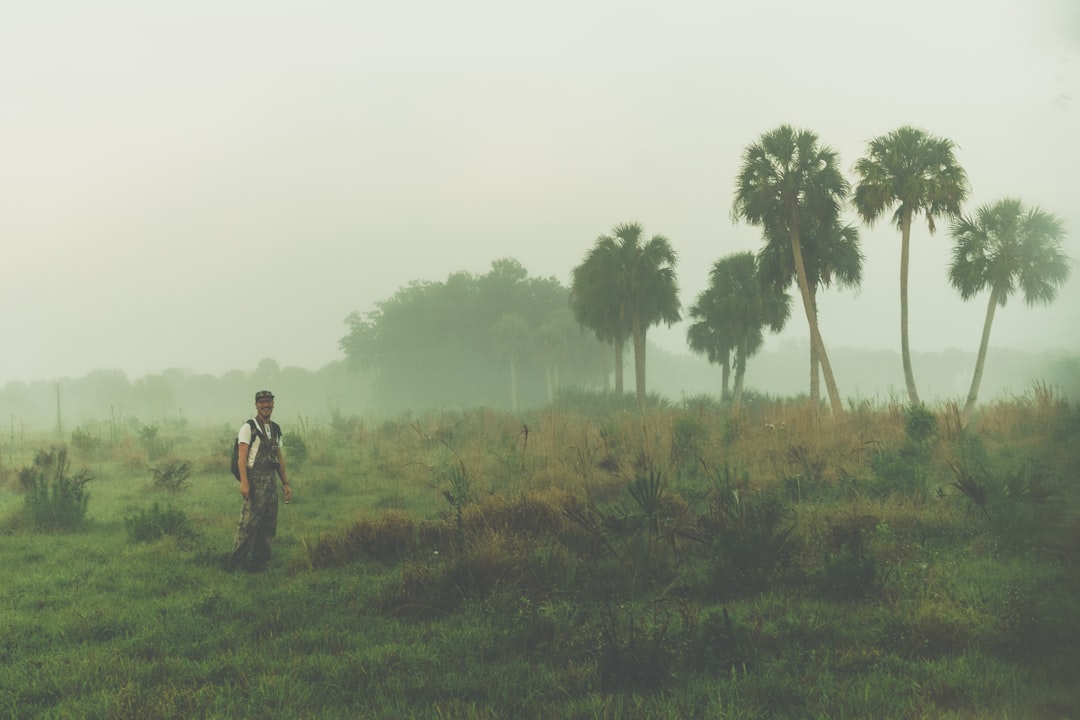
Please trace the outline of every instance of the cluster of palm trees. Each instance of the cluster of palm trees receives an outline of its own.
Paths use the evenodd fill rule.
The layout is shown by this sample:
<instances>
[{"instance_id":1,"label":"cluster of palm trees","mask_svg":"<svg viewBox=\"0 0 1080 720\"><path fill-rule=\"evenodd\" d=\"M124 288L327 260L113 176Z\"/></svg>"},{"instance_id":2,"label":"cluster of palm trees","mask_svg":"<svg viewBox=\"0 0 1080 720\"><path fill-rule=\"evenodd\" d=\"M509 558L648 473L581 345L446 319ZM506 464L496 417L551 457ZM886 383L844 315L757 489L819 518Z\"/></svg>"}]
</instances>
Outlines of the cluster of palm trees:
<instances>
[{"instance_id":1,"label":"cluster of palm trees","mask_svg":"<svg viewBox=\"0 0 1080 720\"><path fill-rule=\"evenodd\" d=\"M849 199L863 222L871 227L889 210L901 237L900 278L900 324L902 364L910 404L920 403L911 360L908 326L909 249L912 226L921 215L932 235L939 220L950 219L954 250L948 278L965 301L986 289L991 293L974 375L961 417L967 421L975 406L995 310L1020 288L1028 305L1051 302L1069 275L1069 260L1062 248L1066 231L1058 217L1010 198L979 208L974 216L963 216L962 207L969 194L969 179L955 157L956 144L907 125L870 141L853 168L858 180L853 189L840 171L838 153L821 143L813 132L782 125L746 147L737 177L731 219L762 228L763 248L756 254L745 252L727 256L713 264L709 285L689 310L688 347L723 368L723 389L726 396L731 368L735 371L733 410L738 411L746 360L762 347L765 327L778 332L790 316L789 286L796 283L810 333L810 398L818 402L819 377L823 377L832 412L839 414L844 409L818 323L817 290L832 283L855 288L861 283L863 260L857 227L841 221ZM680 319L673 248L665 237L655 236L645 243L640 224L617 225L612 236L601 236L573 272L570 303L578 322L614 348L616 393L622 393L622 358L625 339L633 338L638 400L645 397L645 332L660 321L670 325Z\"/></svg>"}]
</instances>

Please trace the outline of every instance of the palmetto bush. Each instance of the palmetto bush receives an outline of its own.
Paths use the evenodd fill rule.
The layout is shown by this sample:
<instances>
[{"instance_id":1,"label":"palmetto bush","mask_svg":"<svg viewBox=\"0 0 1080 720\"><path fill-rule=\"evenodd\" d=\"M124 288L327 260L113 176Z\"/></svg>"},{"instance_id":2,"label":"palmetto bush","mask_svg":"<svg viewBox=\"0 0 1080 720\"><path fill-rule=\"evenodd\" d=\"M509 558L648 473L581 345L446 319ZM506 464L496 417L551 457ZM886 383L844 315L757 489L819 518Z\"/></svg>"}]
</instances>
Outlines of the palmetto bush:
<instances>
[{"instance_id":1,"label":"palmetto bush","mask_svg":"<svg viewBox=\"0 0 1080 720\"><path fill-rule=\"evenodd\" d=\"M155 487L175 493L185 489L190 483L190 476L193 468L191 461L171 460L158 467L150 468Z\"/></svg>"}]
</instances>

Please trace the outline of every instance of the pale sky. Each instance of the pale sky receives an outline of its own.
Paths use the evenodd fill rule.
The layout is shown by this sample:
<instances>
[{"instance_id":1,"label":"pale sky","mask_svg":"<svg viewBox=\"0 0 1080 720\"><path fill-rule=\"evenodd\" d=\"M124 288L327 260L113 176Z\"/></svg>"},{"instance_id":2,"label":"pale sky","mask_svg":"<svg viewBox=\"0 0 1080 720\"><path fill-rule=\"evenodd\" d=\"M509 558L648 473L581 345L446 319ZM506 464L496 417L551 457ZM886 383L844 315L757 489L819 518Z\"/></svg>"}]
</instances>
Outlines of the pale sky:
<instances>
[{"instance_id":1,"label":"pale sky","mask_svg":"<svg viewBox=\"0 0 1080 720\"><path fill-rule=\"evenodd\" d=\"M848 179L868 140L907 123L953 140L974 189L967 211L1010 195L1057 214L1067 222L1069 255L1080 260L1080 4L1066 0L757 1L669 0L663 2L463 0L368 1L192 0L185 2L43 0L6 6L0 22L0 382L77 377L97 368L118 368L133 378L175 367L216 374L253 367L263 357L314 370L337 358L348 312L365 311L415 279L443 281L451 271L486 272L494 258L516 257L533 276L553 276L565 283L596 237L632 220L672 241L684 309L706 288L711 263L730 253L760 247L760 231L729 219L734 181L743 148L782 123L812 130L839 154ZM862 292L827 290L822 298L821 323L826 346L899 349L899 233L886 221L862 232L866 262ZM913 351L976 350L987 298L964 303L947 283L947 223L932 237L921 221L912 237L911 339ZM1018 297L996 315L991 346L1080 351L1080 264L1053 307L1028 309ZM685 351L685 323L650 335L671 351ZM770 346L807 336L801 310Z\"/></svg>"}]
</instances>

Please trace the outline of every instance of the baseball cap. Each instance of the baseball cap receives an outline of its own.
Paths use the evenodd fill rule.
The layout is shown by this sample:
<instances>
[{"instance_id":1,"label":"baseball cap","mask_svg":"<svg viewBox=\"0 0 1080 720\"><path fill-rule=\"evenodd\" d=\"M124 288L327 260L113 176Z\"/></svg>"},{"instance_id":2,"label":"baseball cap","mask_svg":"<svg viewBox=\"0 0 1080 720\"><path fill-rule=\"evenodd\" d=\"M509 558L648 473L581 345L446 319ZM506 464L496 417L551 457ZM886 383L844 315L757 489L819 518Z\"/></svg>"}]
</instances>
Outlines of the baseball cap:
<instances>
[{"instance_id":1,"label":"baseball cap","mask_svg":"<svg viewBox=\"0 0 1080 720\"><path fill-rule=\"evenodd\" d=\"M261 390L255 393L255 402L258 402L262 400L274 400L274 395L268 390Z\"/></svg>"}]
</instances>

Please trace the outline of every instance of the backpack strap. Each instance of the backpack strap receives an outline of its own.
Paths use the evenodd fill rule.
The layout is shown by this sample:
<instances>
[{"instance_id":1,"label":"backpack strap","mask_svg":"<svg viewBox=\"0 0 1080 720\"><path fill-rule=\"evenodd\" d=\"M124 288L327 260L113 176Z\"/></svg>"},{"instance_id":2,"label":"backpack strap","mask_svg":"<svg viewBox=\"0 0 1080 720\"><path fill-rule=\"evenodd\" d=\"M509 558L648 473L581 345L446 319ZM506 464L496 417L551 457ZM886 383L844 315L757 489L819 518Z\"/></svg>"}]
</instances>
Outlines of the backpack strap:
<instances>
[{"instance_id":1,"label":"backpack strap","mask_svg":"<svg viewBox=\"0 0 1080 720\"><path fill-rule=\"evenodd\" d=\"M279 444L282 435L280 426L275 422L271 421L271 436L268 440L275 444ZM266 437L262 430L254 419L248 419L248 423L252 429L252 431L265 438Z\"/></svg>"}]
</instances>

